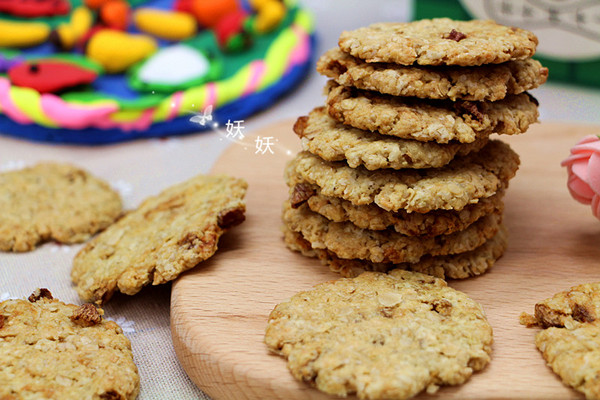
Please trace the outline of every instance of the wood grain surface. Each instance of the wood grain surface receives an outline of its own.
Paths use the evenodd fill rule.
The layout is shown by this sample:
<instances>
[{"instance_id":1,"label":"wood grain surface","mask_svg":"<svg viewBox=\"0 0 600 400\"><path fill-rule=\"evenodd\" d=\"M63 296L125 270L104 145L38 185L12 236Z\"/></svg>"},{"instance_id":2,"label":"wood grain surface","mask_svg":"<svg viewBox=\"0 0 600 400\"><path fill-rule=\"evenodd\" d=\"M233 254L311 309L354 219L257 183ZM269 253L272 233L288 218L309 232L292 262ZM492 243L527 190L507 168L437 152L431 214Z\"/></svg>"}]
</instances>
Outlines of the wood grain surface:
<instances>
[{"instance_id":1,"label":"wood grain surface","mask_svg":"<svg viewBox=\"0 0 600 400\"><path fill-rule=\"evenodd\" d=\"M248 140L271 137L275 140L274 153L256 154L254 147L232 145L220 158L212 171L245 178L249 183L247 198L247 220L223 237L217 255L180 277L173 285L171 303L171 331L177 355L188 375L202 390L215 399L329 399L334 398L293 379L283 358L269 353L262 340L269 312L279 303L299 291L309 289L315 284L339 277L316 261L289 251L283 243L280 231L281 204L288 194L282 176L285 163L300 147L299 139L292 133L292 121L286 121L263 129ZM593 217L590 208L573 201L566 188L566 170L558 165L569 153L570 147L586 134L600 134L600 127L545 123L534 125L525 135L503 138L521 155L521 168L510 184L505 200L505 220L509 233L509 246L505 254L487 275L462 281L450 281L449 285L464 292L482 304L494 329L494 344L491 364L462 386L441 388L436 395L422 398L475 399L568 399L583 398L580 394L563 385L545 364L533 341L536 330L519 325L518 318L521 311L532 312L536 302L577 284L600 280L600 222Z\"/></svg>"}]
</instances>

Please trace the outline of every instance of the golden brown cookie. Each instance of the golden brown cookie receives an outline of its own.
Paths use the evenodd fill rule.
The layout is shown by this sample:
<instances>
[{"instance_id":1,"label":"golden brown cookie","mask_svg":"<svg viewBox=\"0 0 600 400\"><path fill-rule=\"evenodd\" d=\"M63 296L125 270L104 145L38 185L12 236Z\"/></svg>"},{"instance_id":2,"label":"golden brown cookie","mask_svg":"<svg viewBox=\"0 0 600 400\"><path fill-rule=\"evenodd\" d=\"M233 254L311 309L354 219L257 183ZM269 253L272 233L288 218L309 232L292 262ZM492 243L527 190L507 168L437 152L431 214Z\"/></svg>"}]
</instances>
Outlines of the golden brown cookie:
<instances>
[{"instance_id":1,"label":"golden brown cookie","mask_svg":"<svg viewBox=\"0 0 600 400\"><path fill-rule=\"evenodd\" d=\"M547 363L554 372L561 377L564 383L585 394L587 399L600 399L600 282L577 285L566 291L558 293L552 297L535 304L535 315L522 314L520 319L521 323L530 326L539 326L545 328L536 335L535 342Z\"/></svg>"},{"instance_id":2,"label":"golden brown cookie","mask_svg":"<svg viewBox=\"0 0 600 400\"><path fill-rule=\"evenodd\" d=\"M465 229L448 235L430 236L413 236L403 235L391 230L381 231L372 231L360 229L350 222L332 222L319 214L312 212L305 203L294 210L287 201L284 205L283 221L290 230L301 233L304 238L311 243L311 247L330 250L340 258L347 259L363 259L375 263L416 263L425 255L442 255L462 253L476 248L495 235L499 229L502 218L502 214L490 214L483 217Z\"/></svg>"},{"instance_id":3,"label":"golden brown cookie","mask_svg":"<svg viewBox=\"0 0 600 400\"><path fill-rule=\"evenodd\" d=\"M448 287L443 280L413 272L395 270L388 273L366 272L355 278L345 278L320 284L312 290L298 293L289 300L276 306L270 315L264 341L270 350L285 357L290 371L296 379L308 383L329 394L340 396L355 394L362 399L407 399L425 390L429 393L435 393L440 385L461 385L476 371L481 370L489 362L492 349L492 330L480 305L463 293Z\"/></svg>"},{"instance_id":4,"label":"golden brown cookie","mask_svg":"<svg viewBox=\"0 0 600 400\"><path fill-rule=\"evenodd\" d=\"M85 241L92 235L112 224L122 211L122 204L119 194L104 181L73 165L50 162L44 162L24 169L0 173L0 251L32 251L38 243L50 240L55 240L62 243L77 243Z\"/></svg>"},{"instance_id":5,"label":"golden brown cookie","mask_svg":"<svg viewBox=\"0 0 600 400\"><path fill-rule=\"evenodd\" d=\"M503 99L508 95L518 94L535 88L546 82L548 75L548 69L543 67L538 61L531 59L512 61L500 64L492 64L476 67L440 67L406 66L389 63L369 63L343 52L338 48L333 48L322 55L317 64L317 72L335 80L338 84L392 95L424 98L479 101L495 101Z\"/></svg>"},{"instance_id":6,"label":"golden brown cookie","mask_svg":"<svg viewBox=\"0 0 600 400\"><path fill-rule=\"evenodd\" d=\"M411 212L425 213L436 209L460 211L469 204L477 203L481 199L492 196L507 185L518 169L519 157L507 144L497 140L492 140L479 152L455 159L444 168L419 170L406 169L402 170L383 170L369 171L363 168L350 168L345 162L328 162L308 152L301 152L288 163L285 172L286 182L290 188L299 183L308 183L319 186L322 195L345 199L355 205L365 205L374 203L382 209L395 212L402 209Z\"/></svg>"},{"instance_id":7,"label":"golden brown cookie","mask_svg":"<svg viewBox=\"0 0 600 400\"><path fill-rule=\"evenodd\" d=\"M484 138L493 133L512 135L524 133L531 124L536 122L538 117L537 101L527 93L509 96L496 102L475 102L459 100L455 102L440 100L427 100L386 95L339 85L331 80L327 85L327 111L337 121L356 128L402 138L443 143L454 141L470 144L480 138Z\"/></svg>"},{"instance_id":8,"label":"golden brown cookie","mask_svg":"<svg viewBox=\"0 0 600 400\"><path fill-rule=\"evenodd\" d=\"M7 300L0 303L0 389L0 399L135 399L139 391L139 379L137 367L134 363L130 342L116 323L102 319L102 311L89 304L78 306L64 303L53 298L48 289L39 289L26 300Z\"/></svg>"},{"instance_id":9,"label":"golden brown cookie","mask_svg":"<svg viewBox=\"0 0 600 400\"><path fill-rule=\"evenodd\" d=\"M75 257L71 277L81 298L99 303L106 302L116 290L132 296L148 284L158 285L173 280L180 274L212 256L217 249L219 237L226 231L244 220L245 204L243 200L247 186L246 181L226 176L208 176L200 175L166 189L158 195L147 199L135 210L126 215L87 244Z\"/></svg>"},{"instance_id":10,"label":"golden brown cookie","mask_svg":"<svg viewBox=\"0 0 600 400\"><path fill-rule=\"evenodd\" d=\"M322 195L318 186L305 183L298 183L290 191L290 200L292 207L296 207L305 202L311 210L335 222L351 222L361 229L378 230L392 229L399 233L406 235L415 235L434 236L448 234L465 229L480 218L491 213L501 213L504 208L503 201L504 189L490 197L481 199L476 203L468 205L460 211L446 210L436 210L425 213L408 212L401 210L394 212L389 212L373 204L357 206L346 200Z\"/></svg>"},{"instance_id":11,"label":"golden brown cookie","mask_svg":"<svg viewBox=\"0 0 600 400\"><path fill-rule=\"evenodd\" d=\"M534 55L538 42L537 37L531 32L522 29L500 25L491 20L458 21L445 18L427 19L406 23L378 23L351 31L345 31L340 35L339 46L341 50L367 62L387 62L399 64L478 66L484 64L495 64L513 60L522 60Z\"/></svg>"},{"instance_id":12,"label":"golden brown cookie","mask_svg":"<svg viewBox=\"0 0 600 400\"><path fill-rule=\"evenodd\" d=\"M344 259L337 257L335 253L325 249L313 248L309 242L305 240L301 233L295 232L284 226L283 230L285 244L292 250L297 251L308 257L316 257L332 271L338 273L344 277L354 277L365 271L387 272L393 269L402 269L422 273L444 279L463 279L480 275L488 271L503 254L507 246L507 231L502 225L495 235L473 250L458 254L435 256L426 255L414 263L374 263L366 260L354 259Z\"/></svg>"},{"instance_id":13,"label":"golden brown cookie","mask_svg":"<svg viewBox=\"0 0 600 400\"><path fill-rule=\"evenodd\" d=\"M303 149L329 161L335 161L346 160L349 166L355 168L361 165L370 170L385 168L399 169L406 168L437 168L446 165L456 156L462 156L481 149L488 141L488 137L484 134L472 143L464 144L455 141L447 144L443 144L399 138L358 129L339 123L328 115L323 106L315 109L307 116L299 117L294 126L294 131L301 138Z\"/></svg>"}]
</instances>

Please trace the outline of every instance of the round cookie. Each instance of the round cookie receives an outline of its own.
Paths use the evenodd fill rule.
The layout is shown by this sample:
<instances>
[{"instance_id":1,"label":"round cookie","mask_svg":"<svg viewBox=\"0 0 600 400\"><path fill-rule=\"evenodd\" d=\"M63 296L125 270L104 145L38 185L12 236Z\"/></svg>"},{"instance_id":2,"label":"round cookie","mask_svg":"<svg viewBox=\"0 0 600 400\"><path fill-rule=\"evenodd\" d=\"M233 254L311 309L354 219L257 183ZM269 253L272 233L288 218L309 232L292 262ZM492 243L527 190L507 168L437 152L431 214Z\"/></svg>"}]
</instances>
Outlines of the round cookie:
<instances>
[{"instance_id":1,"label":"round cookie","mask_svg":"<svg viewBox=\"0 0 600 400\"><path fill-rule=\"evenodd\" d=\"M347 259L361 259L376 263L416 263L425 255L444 255L461 253L472 250L481 245L496 234L500 226L502 215L498 213L486 215L465 229L448 235L430 236L412 236L404 235L391 231L372 231L361 229L349 222L338 223L330 221L319 214L313 212L304 204L295 209L287 201L284 205L283 221L290 230L301 233L306 240L311 243L311 247L330 250L340 258Z\"/></svg>"},{"instance_id":2,"label":"round cookie","mask_svg":"<svg viewBox=\"0 0 600 400\"><path fill-rule=\"evenodd\" d=\"M494 64L529 58L534 55L538 42L537 37L531 32L519 28L500 25L491 20L456 21L446 18L420 20L408 23L378 23L351 31L341 33L338 44L342 51L369 62L386 62L400 64L477 66L484 64Z\"/></svg>"},{"instance_id":3,"label":"round cookie","mask_svg":"<svg viewBox=\"0 0 600 400\"><path fill-rule=\"evenodd\" d=\"M472 143L463 144L456 142L441 144L434 142L423 142L407 139L403 139L358 129L339 123L328 115L323 107L319 107L310 112L308 116L300 117L294 125L294 131L302 139L302 148L328 161L336 161L345 160L351 168L355 168L361 165L370 170L385 168L401 169L406 168L437 168L446 165L456 156L462 156L481 149L488 141L488 137L484 135L478 138Z\"/></svg>"},{"instance_id":4,"label":"round cookie","mask_svg":"<svg viewBox=\"0 0 600 400\"><path fill-rule=\"evenodd\" d=\"M130 342L116 323L102 319L102 311L89 304L78 306L61 302L53 298L47 289L39 289L26 300L7 300L0 303L0 357L2 364L0 371L0 398L6 399L37 398L70 399L135 399L139 391L139 379L137 367L134 363Z\"/></svg>"},{"instance_id":5,"label":"round cookie","mask_svg":"<svg viewBox=\"0 0 600 400\"><path fill-rule=\"evenodd\" d=\"M536 335L535 342L547 363L556 374L560 376L564 383L585 394L587 399L595 399L600 398L600 345L600 282L594 282L575 286L566 291L558 293L552 297L535 304L535 315L522 314L520 319L521 323L530 326L539 326L545 328Z\"/></svg>"},{"instance_id":6,"label":"round cookie","mask_svg":"<svg viewBox=\"0 0 600 400\"><path fill-rule=\"evenodd\" d=\"M82 300L105 303L116 290L129 295L135 294L148 284L158 285L173 280L180 274L212 256L216 251L220 236L234 226L244 221L245 205L243 199L248 185L245 181L223 175L217 176L199 175L186 181L167 188L159 194L144 200L136 210L130 212L91 241L74 257L71 277Z\"/></svg>"},{"instance_id":7,"label":"round cookie","mask_svg":"<svg viewBox=\"0 0 600 400\"><path fill-rule=\"evenodd\" d=\"M519 164L519 156L506 144L497 140L491 140L482 150L454 160L443 168L419 170L383 170L369 171L363 168L351 168L343 162L327 162L308 152L301 152L287 164L285 178L288 186L292 187L299 183L308 183L317 185L325 196L340 198L349 201L355 205L365 205L374 203L382 209L395 212L401 209L411 212L425 213L437 209L460 211L468 205L495 194L515 175Z\"/></svg>"},{"instance_id":8,"label":"round cookie","mask_svg":"<svg viewBox=\"0 0 600 400\"><path fill-rule=\"evenodd\" d=\"M489 362L492 349L492 330L480 305L461 292L448 287L443 280L413 272L394 270L388 274L366 272L355 278L347 278L320 284L312 290L298 293L289 300L276 306L270 315L264 341L270 350L287 358L289 369L296 379L306 382L329 394L345 397L355 393L361 399L407 399L425 390L432 394L442 385L456 385L464 383L474 372L482 369Z\"/></svg>"},{"instance_id":9,"label":"round cookie","mask_svg":"<svg viewBox=\"0 0 600 400\"><path fill-rule=\"evenodd\" d=\"M409 213L404 210L389 212L373 204L357 206L346 200L322 195L318 186L300 182L290 189L290 203L294 208L305 202L311 210L334 222L350 222L362 229L375 230L384 230L389 228L401 234L414 236L419 235L433 236L450 234L465 229L480 218L491 213L501 213L504 208L503 202L504 190L501 190L494 195L486 198L480 199L477 203L468 205L460 211L448 210L436 210L425 213Z\"/></svg>"},{"instance_id":10,"label":"round cookie","mask_svg":"<svg viewBox=\"0 0 600 400\"><path fill-rule=\"evenodd\" d=\"M542 66L538 61L530 59L473 67L437 67L405 66L387 63L369 63L343 52L338 48L333 48L322 55L317 63L317 71L323 75L333 79L339 84L392 95L436 99L483 101L495 101L503 99L508 95L518 94L535 88L546 82L548 75L548 69Z\"/></svg>"},{"instance_id":11,"label":"round cookie","mask_svg":"<svg viewBox=\"0 0 600 400\"><path fill-rule=\"evenodd\" d=\"M334 253L325 249L312 248L311 244L303 237L301 233L295 232L284 226L283 230L285 244L292 250L300 252L304 256L317 258L332 271L344 277L354 277L366 271L386 272L395 269L400 269L422 273L444 279L463 279L480 275L488 271L503 254L507 246L507 233L505 227L501 226L497 233L478 247L470 251L449 255L434 256L426 255L414 263L374 263L366 260L354 259L341 259Z\"/></svg>"},{"instance_id":12,"label":"round cookie","mask_svg":"<svg viewBox=\"0 0 600 400\"><path fill-rule=\"evenodd\" d=\"M337 121L366 131L376 131L381 134L422 141L434 141L441 143L456 141L463 143L471 143L482 137L486 137L492 133L512 135L524 133L532 123L536 123L538 116L537 101L527 93L511 96L495 102L448 101L398 97L341 86L331 80L327 85L327 111Z\"/></svg>"},{"instance_id":13,"label":"round cookie","mask_svg":"<svg viewBox=\"0 0 600 400\"><path fill-rule=\"evenodd\" d=\"M50 240L66 243L76 243L85 241L92 235L110 225L122 212L122 203L120 197L106 182L75 166L51 162L46 162L19 170L0 173L0 251L32 251L38 243Z\"/></svg>"}]
</instances>

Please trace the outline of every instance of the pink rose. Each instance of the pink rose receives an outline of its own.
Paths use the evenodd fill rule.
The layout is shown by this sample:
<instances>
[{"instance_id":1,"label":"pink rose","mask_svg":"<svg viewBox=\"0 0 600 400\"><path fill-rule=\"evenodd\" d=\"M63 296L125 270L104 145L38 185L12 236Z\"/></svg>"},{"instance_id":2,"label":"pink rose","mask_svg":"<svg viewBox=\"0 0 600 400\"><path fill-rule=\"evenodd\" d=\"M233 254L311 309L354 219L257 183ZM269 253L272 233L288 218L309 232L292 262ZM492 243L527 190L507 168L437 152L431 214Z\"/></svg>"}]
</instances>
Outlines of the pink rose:
<instances>
[{"instance_id":1,"label":"pink rose","mask_svg":"<svg viewBox=\"0 0 600 400\"><path fill-rule=\"evenodd\" d=\"M571 155L560 164L568 168L568 181L567 186L573 198L584 204L591 204L593 215L600 219L600 139L598 136L588 135L578 142L571 150Z\"/></svg>"}]
</instances>

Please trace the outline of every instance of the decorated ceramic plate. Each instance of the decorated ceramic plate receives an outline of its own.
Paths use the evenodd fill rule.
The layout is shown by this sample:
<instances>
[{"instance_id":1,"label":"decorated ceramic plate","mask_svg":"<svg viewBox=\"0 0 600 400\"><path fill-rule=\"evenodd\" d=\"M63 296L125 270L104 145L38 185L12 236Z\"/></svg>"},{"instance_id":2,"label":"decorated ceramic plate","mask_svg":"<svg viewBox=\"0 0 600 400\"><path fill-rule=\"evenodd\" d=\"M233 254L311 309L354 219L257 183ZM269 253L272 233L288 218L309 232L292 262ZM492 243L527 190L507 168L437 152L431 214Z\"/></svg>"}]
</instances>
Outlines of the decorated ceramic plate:
<instances>
[{"instance_id":1,"label":"decorated ceramic plate","mask_svg":"<svg viewBox=\"0 0 600 400\"><path fill-rule=\"evenodd\" d=\"M294 87L309 70L314 46L312 17L292 0L132 0L0 0L0 133L34 140L83 144L102 144L148 137L157 137L194 132L240 121L252 114L271 105L277 98Z\"/></svg>"}]
</instances>

